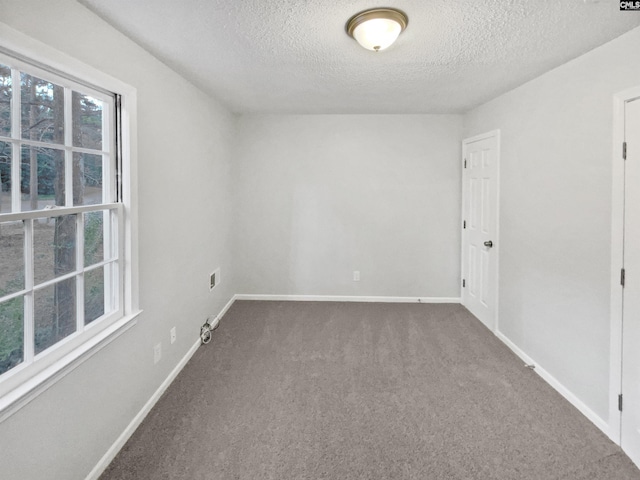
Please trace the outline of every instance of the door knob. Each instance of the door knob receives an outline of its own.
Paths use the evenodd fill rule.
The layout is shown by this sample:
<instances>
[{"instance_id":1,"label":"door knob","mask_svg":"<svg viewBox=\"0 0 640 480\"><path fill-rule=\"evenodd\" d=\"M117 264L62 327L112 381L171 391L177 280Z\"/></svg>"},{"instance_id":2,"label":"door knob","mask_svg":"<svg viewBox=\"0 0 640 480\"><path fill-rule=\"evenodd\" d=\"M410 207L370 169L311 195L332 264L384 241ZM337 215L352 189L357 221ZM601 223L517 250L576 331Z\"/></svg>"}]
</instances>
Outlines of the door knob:
<instances>
[{"instance_id":1,"label":"door knob","mask_svg":"<svg viewBox=\"0 0 640 480\"><path fill-rule=\"evenodd\" d=\"M484 246L489 247L489 248L493 247L493 242L490 240L484 242Z\"/></svg>"}]
</instances>

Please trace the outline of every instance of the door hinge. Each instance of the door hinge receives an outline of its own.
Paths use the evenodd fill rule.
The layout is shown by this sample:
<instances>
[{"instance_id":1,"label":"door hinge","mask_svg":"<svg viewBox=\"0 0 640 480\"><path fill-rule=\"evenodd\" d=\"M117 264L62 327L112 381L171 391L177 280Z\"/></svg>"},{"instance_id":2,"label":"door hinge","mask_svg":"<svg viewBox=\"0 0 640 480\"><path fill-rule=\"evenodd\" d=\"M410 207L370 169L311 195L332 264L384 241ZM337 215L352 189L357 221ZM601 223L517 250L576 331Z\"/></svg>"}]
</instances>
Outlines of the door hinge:
<instances>
[{"instance_id":1,"label":"door hinge","mask_svg":"<svg viewBox=\"0 0 640 480\"><path fill-rule=\"evenodd\" d=\"M462 286L463 288L466 287L466 281L464 278L462 281Z\"/></svg>"},{"instance_id":2,"label":"door hinge","mask_svg":"<svg viewBox=\"0 0 640 480\"><path fill-rule=\"evenodd\" d=\"M463 229L466 229L466 221L467 220L463 221Z\"/></svg>"},{"instance_id":3,"label":"door hinge","mask_svg":"<svg viewBox=\"0 0 640 480\"><path fill-rule=\"evenodd\" d=\"M620 283L622 287L625 287L626 275L626 270L623 268L622 267L621 272Z\"/></svg>"},{"instance_id":4,"label":"door hinge","mask_svg":"<svg viewBox=\"0 0 640 480\"><path fill-rule=\"evenodd\" d=\"M627 143L625 140L622 145L622 155L624 160L628 159L627 158Z\"/></svg>"},{"instance_id":5,"label":"door hinge","mask_svg":"<svg viewBox=\"0 0 640 480\"><path fill-rule=\"evenodd\" d=\"M621 411L623 410L623 396L624 395L620 394L618 396L618 410Z\"/></svg>"},{"instance_id":6,"label":"door hinge","mask_svg":"<svg viewBox=\"0 0 640 480\"><path fill-rule=\"evenodd\" d=\"M466 170L467 166L467 161L465 157L464 162L464 167Z\"/></svg>"}]
</instances>

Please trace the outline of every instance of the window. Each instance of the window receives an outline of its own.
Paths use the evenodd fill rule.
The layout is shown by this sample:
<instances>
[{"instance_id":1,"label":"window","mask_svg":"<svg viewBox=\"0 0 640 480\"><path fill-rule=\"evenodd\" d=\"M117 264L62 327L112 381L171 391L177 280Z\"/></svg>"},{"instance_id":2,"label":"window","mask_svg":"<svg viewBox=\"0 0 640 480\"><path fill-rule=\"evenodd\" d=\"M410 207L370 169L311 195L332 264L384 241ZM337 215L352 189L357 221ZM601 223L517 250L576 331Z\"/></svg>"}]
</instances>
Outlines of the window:
<instances>
[{"instance_id":1,"label":"window","mask_svg":"<svg viewBox=\"0 0 640 480\"><path fill-rule=\"evenodd\" d=\"M0 52L0 397L62 359L129 313L126 303L131 294L126 289L125 239L131 234L125 231L121 157L119 153L121 134L119 96L38 64Z\"/></svg>"}]
</instances>

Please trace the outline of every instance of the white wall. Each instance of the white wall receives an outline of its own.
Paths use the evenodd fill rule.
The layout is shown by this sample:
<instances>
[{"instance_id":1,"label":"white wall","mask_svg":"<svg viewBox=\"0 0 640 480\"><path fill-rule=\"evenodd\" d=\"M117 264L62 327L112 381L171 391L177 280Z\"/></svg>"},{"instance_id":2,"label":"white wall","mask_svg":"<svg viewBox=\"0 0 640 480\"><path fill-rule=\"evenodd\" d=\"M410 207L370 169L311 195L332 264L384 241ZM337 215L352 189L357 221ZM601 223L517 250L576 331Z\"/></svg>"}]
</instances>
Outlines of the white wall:
<instances>
[{"instance_id":1,"label":"white wall","mask_svg":"<svg viewBox=\"0 0 640 480\"><path fill-rule=\"evenodd\" d=\"M206 316L221 311L235 290L223 276L231 269L228 233L230 224L230 148L233 138L233 117L214 101L73 0L0 0L1 19L5 24L126 82L138 89L138 128L140 306L145 310L135 326L24 408L0 424L0 478L8 480L79 479L87 475L196 340ZM222 267L223 282L212 294L208 290L208 274L218 266ZM163 358L157 365L153 365L153 345L161 341L163 345ZM178 341L169 345L169 328L177 326ZM12 32L0 23L0 41Z\"/></svg>"},{"instance_id":2,"label":"white wall","mask_svg":"<svg viewBox=\"0 0 640 480\"><path fill-rule=\"evenodd\" d=\"M242 115L238 122L238 139L234 159L235 252L240 293L269 294L459 297L460 207L460 160L461 116L448 115ZM353 270L361 271L361 282L352 281Z\"/></svg>"},{"instance_id":3,"label":"white wall","mask_svg":"<svg viewBox=\"0 0 640 480\"><path fill-rule=\"evenodd\" d=\"M606 422L608 418L609 386L609 333L612 153L612 100L614 93L640 84L640 56L631 53L630 46L640 44L640 28L635 30L470 112L465 118L465 137L500 128L502 133L501 180L501 233L499 330L543 368L558 380Z\"/></svg>"},{"instance_id":4,"label":"white wall","mask_svg":"<svg viewBox=\"0 0 640 480\"><path fill-rule=\"evenodd\" d=\"M140 284L142 314L136 326L0 425L0 477L14 480L84 478L197 338L198 327L207 315L219 312L234 292L253 293L457 297L459 293L460 191L460 139L498 128L502 130L502 169L500 330L604 419L607 415L609 344L609 277L611 185L611 97L615 92L640 83L640 60L629 53L640 41L638 29L467 114L463 136L461 116L429 115L360 116L242 116L236 121L224 108L72 0L0 0L2 22L138 88ZM223 282L212 294L206 289L208 272L221 265ZM163 361L153 366L153 344L163 341ZM168 346L169 328L178 326L178 343ZM361 270L360 283L351 281L352 270ZM8 30L0 23L0 41Z\"/></svg>"}]
</instances>

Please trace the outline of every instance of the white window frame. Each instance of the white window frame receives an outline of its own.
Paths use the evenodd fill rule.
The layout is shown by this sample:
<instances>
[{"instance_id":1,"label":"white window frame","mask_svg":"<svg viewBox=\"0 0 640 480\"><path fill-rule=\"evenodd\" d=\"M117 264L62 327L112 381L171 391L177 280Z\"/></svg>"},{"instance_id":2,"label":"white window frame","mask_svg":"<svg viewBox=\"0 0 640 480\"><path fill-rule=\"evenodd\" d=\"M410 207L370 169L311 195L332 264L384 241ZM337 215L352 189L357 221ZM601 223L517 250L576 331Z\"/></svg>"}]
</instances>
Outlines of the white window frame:
<instances>
[{"instance_id":1,"label":"white window frame","mask_svg":"<svg viewBox=\"0 0 640 480\"><path fill-rule=\"evenodd\" d=\"M118 144L120 152L121 202L113 203L114 197L110 197L111 203L98 205L69 207L49 211L49 217L76 213L81 217L81 212L105 209L117 212L118 224L118 259L121 290L118 309L115 314L87 326L82 333L62 341L46 350L46 355L36 356L34 362L25 366L18 365L0 377L0 422L6 419L134 325L141 311L138 304L137 206L137 98L135 88L117 79L27 36L0 24L0 62L6 64L6 56L10 57L11 66L38 76L38 65L42 65L45 78L67 87L74 84L95 86L102 90L118 94L120 101L120 136ZM30 212L3 214L3 220L39 218L48 216L43 210ZM116 183L110 180L103 188L109 188Z\"/></svg>"}]
</instances>

